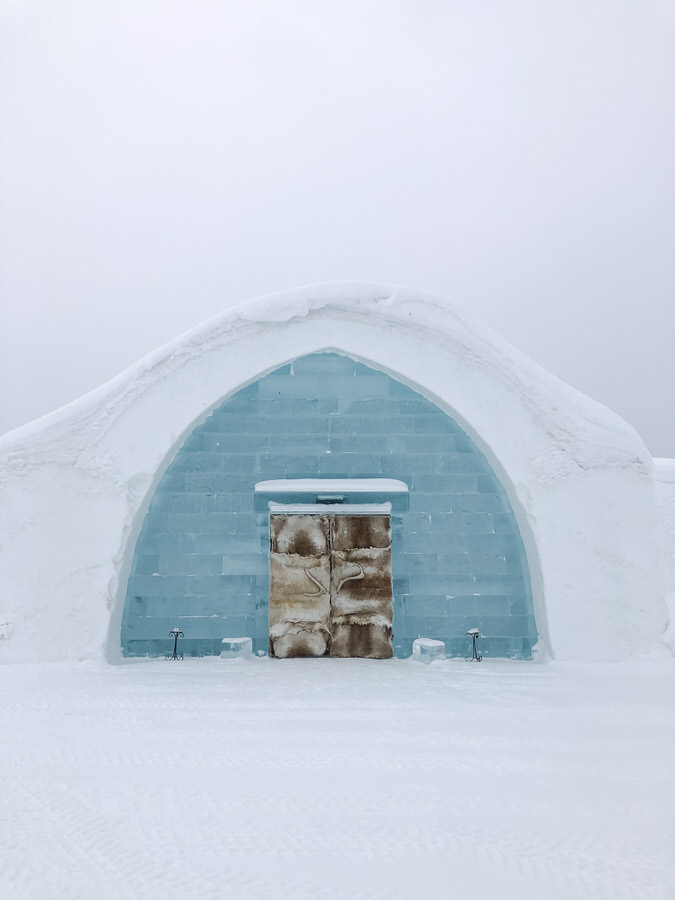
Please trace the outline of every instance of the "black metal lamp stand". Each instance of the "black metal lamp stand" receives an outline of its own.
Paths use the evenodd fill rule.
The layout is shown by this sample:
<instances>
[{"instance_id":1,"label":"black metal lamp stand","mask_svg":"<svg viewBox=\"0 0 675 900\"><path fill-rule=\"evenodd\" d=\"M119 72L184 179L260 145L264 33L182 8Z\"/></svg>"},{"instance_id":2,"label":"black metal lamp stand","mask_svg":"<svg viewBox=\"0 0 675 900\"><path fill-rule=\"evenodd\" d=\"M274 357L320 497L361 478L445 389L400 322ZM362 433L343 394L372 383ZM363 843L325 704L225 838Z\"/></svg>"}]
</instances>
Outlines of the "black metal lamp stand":
<instances>
[{"instance_id":1,"label":"black metal lamp stand","mask_svg":"<svg viewBox=\"0 0 675 900\"><path fill-rule=\"evenodd\" d=\"M175 627L170 631L169 636L174 636L174 645L172 654L168 654L165 658L168 660L182 660L184 655L177 652L177 642L179 637L184 637L183 631L176 627Z\"/></svg>"},{"instance_id":2,"label":"black metal lamp stand","mask_svg":"<svg viewBox=\"0 0 675 900\"><path fill-rule=\"evenodd\" d=\"M482 661L482 656L477 655L477 650L476 643L477 639L480 635L479 629L473 628L467 631L465 636L472 638L472 656L469 661Z\"/></svg>"}]
</instances>

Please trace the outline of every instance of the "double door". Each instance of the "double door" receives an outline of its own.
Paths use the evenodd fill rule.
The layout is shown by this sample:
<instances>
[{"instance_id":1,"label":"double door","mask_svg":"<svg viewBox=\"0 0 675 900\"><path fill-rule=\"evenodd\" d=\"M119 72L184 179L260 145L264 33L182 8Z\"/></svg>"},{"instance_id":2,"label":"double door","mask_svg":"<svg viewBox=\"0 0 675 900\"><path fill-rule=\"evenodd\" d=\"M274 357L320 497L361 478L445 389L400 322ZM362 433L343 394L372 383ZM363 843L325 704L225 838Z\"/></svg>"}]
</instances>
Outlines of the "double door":
<instances>
[{"instance_id":1,"label":"double door","mask_svg":"<svg viewBox=\"0 0 675 900\"><path fill-rule=\"evenodd\" d=\"M391 516L384 514L323 514L273 513L270 517L269 647L271 656L282 657L311 656L388 658L392 656L392 619Z\"/></svg>"}]
</instances>

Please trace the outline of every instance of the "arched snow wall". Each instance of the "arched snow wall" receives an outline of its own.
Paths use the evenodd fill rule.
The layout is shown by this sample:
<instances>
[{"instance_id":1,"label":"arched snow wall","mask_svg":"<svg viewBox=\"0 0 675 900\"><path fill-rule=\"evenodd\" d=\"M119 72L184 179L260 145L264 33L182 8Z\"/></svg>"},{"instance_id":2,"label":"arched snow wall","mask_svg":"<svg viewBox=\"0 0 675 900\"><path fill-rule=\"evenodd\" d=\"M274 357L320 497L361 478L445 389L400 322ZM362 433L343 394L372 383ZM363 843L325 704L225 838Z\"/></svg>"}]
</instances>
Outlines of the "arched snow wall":
<instances>
[{"instance_id":1,"label":"arched snow wall","mask_svg":"<svg viewBox=\"0 0 675 900\"><path fill-rule=\"evenodd\" d=\"M456 422L427 399L386 374L341 355L324 353L302 357L249 385L221 404L190 434L156 488L135 549L122 624L122 647L124 655L164 655L171 641L167 633L176 625L183 631L182 650L188 655L218 654L222 637L252 636L255 650L267 649L269 510L254 505L254 485L261 480L305 478L394 478L405 482L410 488L408 508L393 515L394 655L409 656L414 638L424 636L443 640L451 656L464 656L470 650L465 635L469 628L479 627L483 656L530 659L537 636L527 562L518 526L506 494L483 453Z\"/></svg>"},{"instance_id":2,"label":"arched snow wall","mask_svg":"<svg viewBox=\"0 0 675 900\"><path fill-rule=\"evenodd\" d=\"M537 623L547 622L553 652L559 659L620 659L651 650L659 644L666 622L664 576L657 557L656 517L651 457L634 430L613 413L557 380L449 301L420 291L383 285L341 283L308 287L248 302L218 316L157 351L90 395L0 439L0 660L119 657L121 617L134 548L147 508L166 467L191 432L219 403L253 381L296 358L331 348L373 366L417 390L454 418L486 456L509 496L527 551Z\"/></svg>"}]
</instances>

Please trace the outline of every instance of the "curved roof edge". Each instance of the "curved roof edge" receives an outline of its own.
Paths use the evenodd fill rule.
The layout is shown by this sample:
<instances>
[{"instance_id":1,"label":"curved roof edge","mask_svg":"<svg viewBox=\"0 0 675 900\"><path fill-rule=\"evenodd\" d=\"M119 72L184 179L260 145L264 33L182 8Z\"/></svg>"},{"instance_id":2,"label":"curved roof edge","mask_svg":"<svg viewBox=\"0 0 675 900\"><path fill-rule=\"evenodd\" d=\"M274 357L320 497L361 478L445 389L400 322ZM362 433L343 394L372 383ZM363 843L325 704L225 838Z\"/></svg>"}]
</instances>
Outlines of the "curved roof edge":
<instances>
[{"instance_id":1,"label":"curved roof edge","mask_svg":"<svg viewBox=\"0 0 675 900\"><path fill-rule=\"evenodd\" d=\"M395 327L421 332L429 331L462 353L465 366L481 358L496 361L502 376L517 381L520 388L558 396L562 402L573 406L583 418L599 426L615 437L627 437L633 451L639 446L641 457L651 463L651 455L633 427L612 410L570 386L495 333L471 314L442 295L409 287L365 282L341 281L314 284L246 300L210 318L144 356L119 374L92 391L0 437L0 452L11 451L41 433L46 438L70 421L90 423L91 413L112 402L113 406L108 408L106 418L117 415L155 380L161 379L170 371L245 333L307 318L321 312L355 319L376 318Z\"/></svg>"}]
</instances>

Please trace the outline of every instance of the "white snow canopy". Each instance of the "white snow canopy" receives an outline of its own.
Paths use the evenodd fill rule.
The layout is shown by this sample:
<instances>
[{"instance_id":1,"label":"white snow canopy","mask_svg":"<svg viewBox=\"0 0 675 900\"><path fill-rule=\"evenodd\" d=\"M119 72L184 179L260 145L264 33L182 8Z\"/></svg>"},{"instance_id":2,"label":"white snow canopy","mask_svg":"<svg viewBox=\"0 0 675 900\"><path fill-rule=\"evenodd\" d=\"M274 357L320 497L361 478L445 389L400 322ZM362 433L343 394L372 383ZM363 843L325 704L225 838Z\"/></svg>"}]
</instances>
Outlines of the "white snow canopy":
<instances>
[{"instance_id":1,"label":"white snow canopy","mask_svg":"<svg viewBox=\"0 0 675 900\"><path fill-rule=\"evenodd\" d=\"M367 284L339 283L309 287L251 301L225 312L150 355L101 388L50 415L0 439L0 661L119 658L122 615L136 543L158 484L191 433L228 398L280 367L314 353L344 355L411 388L457 422L488 461L511 504L525 549L538 635L534 656L574 660L621 659L649 652L658 646L666 626L665 568L659 556L652 458L633 429L616 415L555 378L446 300L417 290Z\"/></svg>"}]
</instances>

